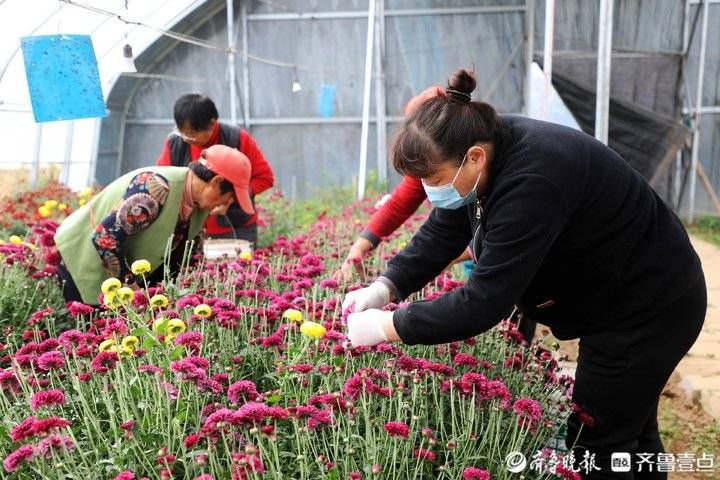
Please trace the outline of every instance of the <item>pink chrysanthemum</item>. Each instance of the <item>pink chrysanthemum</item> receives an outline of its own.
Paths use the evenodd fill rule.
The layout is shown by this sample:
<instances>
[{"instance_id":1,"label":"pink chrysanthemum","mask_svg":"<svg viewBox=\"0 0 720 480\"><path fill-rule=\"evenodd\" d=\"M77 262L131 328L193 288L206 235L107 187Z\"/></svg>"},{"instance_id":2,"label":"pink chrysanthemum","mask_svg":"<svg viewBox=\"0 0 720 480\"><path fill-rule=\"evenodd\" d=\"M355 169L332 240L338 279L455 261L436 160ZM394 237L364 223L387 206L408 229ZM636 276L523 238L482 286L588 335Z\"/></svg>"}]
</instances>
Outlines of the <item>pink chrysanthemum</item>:
<instances>
[{"instance_id":1,"label":"pink chrysanthemum","mask_svg":"<svg viewBox=\"0 0 720 480\"><path fill-rule=\"evenodd\" d=\"M33 411L35 411L44 406L51 406L56 405L61 406L65 404L65 396L63 391L58 389L52 389L54 390L39 391L34 394L31 399L31 407Z\"/></svg>"},{"instance_id":2,"label":"pink chrysanthemum","mask_svg":"<svg viewBox=\"0 0 720 480\"><path fill-rule=\"evenodd\" d=\"M403 422L396 421L393 421L385 423L384 428L388 435L394 437L398 437L407 438L409 434L410 430L408 425Z\"/></svg>"},{"instance_id":3,"label":"pink chrysanthemum","mask_svg":"<svg viewBox=\"0 0 720 480\"><path fill-rule=\"evenodd\" d=\"M479 468L473 467L466 467L463 471L463 480L490 480L491 476L489 472L485 470Z\"/></svg>"}]
</instances>

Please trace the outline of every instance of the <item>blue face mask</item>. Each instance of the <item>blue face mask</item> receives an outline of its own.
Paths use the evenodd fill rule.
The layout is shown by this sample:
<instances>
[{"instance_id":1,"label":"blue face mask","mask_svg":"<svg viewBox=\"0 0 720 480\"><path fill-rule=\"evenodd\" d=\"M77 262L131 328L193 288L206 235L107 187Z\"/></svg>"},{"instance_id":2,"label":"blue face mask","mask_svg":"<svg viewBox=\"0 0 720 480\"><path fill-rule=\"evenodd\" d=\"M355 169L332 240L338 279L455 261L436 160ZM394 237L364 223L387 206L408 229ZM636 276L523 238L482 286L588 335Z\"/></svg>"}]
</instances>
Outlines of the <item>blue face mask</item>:
<instances>
[{"instance_id":1,"label":"blue face mask","mask_svg":"<svg viewBox=\"0 0 720 480\"><path fill-rule=\"evenodd\" d=\"M462 168L467 157L466 154L455 176L451 182L447 184L439 186L429 186L422 181L423 186L428 198L434 207L446 209L458 209L475 201L477 197L476 189L480 178L481 173L479 173L474 185L468 194L463 197L454 186L454 184Z\"/></svg>"}]
</instances>

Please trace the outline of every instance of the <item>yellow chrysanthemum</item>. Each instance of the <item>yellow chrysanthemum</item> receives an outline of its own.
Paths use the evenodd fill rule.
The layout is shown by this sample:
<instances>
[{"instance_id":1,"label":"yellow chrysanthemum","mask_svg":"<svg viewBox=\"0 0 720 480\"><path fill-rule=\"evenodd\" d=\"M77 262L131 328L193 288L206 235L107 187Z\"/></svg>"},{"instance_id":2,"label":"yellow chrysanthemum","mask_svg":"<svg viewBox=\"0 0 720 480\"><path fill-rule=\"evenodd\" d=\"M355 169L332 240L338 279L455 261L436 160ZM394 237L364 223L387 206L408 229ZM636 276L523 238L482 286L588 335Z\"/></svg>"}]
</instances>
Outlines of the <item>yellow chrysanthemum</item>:
<instances>
[{"instance_id":1,"label":"yellow chrysanthemum","mask_svg":"<svg viewBox=\"0 0 720 480\"><path fill-rule=\"evenodd\" d=\"M150 262L144 259L140 259L142 260L137 260L133 262L131 266L131 270L134 275L143 275L151 271L151 266Z\"/></svg>"},{"instance_id":2,"label":"yellow chrysanthemum","mask_svg":"<svg viewBox=\"0 0 720 480\"><path fill-rule=\"evenodd\" d=\"M100 353L101 352L110 351L112 350L110 349L116 345L116 343L114 339L107 339L100 343L99 348Z\"/></svg>"},{"instance_id":3,"label":"yellow chrysanthemum","mask_svg":"<svg viewBox=\"0 0 720 480\"><path fill-rule=\"evenodd\" d=\"M55 200L47 200L44 205L45 206L51 210L56 209L54 208L58 207L58 202Z\"/></svg>"},{"instance_id":4,"label":"yellow chrysanthemum","mask_svg":"<svg viewBox=\"0 0 720 480\"><path fill-rule=\"evenodd\" d=\"M12 235L9 237L9 241L11 244L18 245L22 244L23 242L22 238L16 235Z\"/></svg>"},{"instance_id":5,"label":"yellow chrysanthemum","mask_svg":"<svg viewBox=\"0 0 720 480\"><path fill-rule=\"evenodd\" d=\"M167 334L170 335L175 336L182 333L187 329L186 324L182 320L178 319L172 319L168 322L167 329Z\"/></svg>"},{"instance_id":6,"label":"yellow chrysanthemum","mask_svg":"<svg viewBox=\"0 0 720 480\"><path fill-rule=\"evenodd\" d=\"M194 314L201 317L206 318L210 317L212 314L212 310L210 306L206 304L201 304L197 306L196 306L194 310Z\"/></svg>"},{"instance_id":7,"label":"yellow chrysanthemum","mask_svg":"<svg viewBox=\"0 0 720 480\"><path fill-rule=\"evenodd\" d=\"M43 205L38 208L38 213L41 217L46 218L50 217L52 214L52 209L45 205Z\"/></svg>"},{"instance_id":8,"label":"yellow chrysanthemum","mask_svg":"<svg viewBox=\"0 0 720 480\"><path fill-rule=\"evenodd\" d=\"M67 204L63 203L59 203L61 204L58 204L58 210L64 211L65 210L68 208Z\"/></svg>"},{"instance_id":9,"label":"yellow chrysanthemum","mask_svg":"<svg viewBox=\"0 0 720 480\"><path fill-rule=\"evenodd\" d=\"M121 287L116 291L116 295L119 301L124 304L132 302L134 298L134 292L131 288L127 287Z\"/></svg>"},{"instance_id":10,"label":"yellow chrysanthemum","mask_svg":"<svg viewBox=\"0 0 720 480\"><path fill-rule=\"evenodd\" d=\"M300 332L309 337L317 339L322 338L326 332L326 328L322 325L318 323L310 321L306 321L301 324L300 328Z\"/></svg>"},{"instance_id":11,"label":"yellow chrysanthemum","mask_svg":"<svg viewBox=\"0 0 720 480\"><path fill-rule=\"evenodd\" d=\"M134 350L139 345L140 341L138 337L131 335L123 338L121 343L124 348L128 348L132 350Z\"/></svg>"},{"instance_id":12,"label":"yellow chrysanthemum","mask_svg":"<svg viewBox=\"0 0 720 480\"><path fill-rule=\"evenodd\" d=\"M84 198L81 198L78 203L79 203L80 206L82 206L86 204L87 202L88 201Z\"/></svg>"},{"instance_id":13,"label":"yellow chrysanthemum","mask_svg":"<svg viewBox=\"0 0 720 480\"><path fill-rule=\"evenodd\" d=\"M116 350L120 358L123 358L130 357L134 356L134 349L128 347L122 346Z\"/></svg>"},{"instance_id":14,"label":"yellow chrysanthemum","mask_svg":"<svg viewBox=\"0 0 720 480\"><path fill-rule=\"evenodd\" d=\"M289 321L297 322L299 323L303 321L303 315L301 311L294 309L287 309L283 314L283 318Z\"/></svg>"},{"instance_id":15,"label":"yellow chrysanthemum","mask_svg":"<svg viewBox=\"0 0 720 480\"><path fill-rule=\"evenodd\" d=\"M78 197L83 198L87 198L93 195L93 191L92 187L86 187L77 193Z\"/></svg>"},{"instance_id":16,"label":"yellow chrysanthemum","mask_svg":"<svg viewBox=\"0 0 720 480\"><path fill-rule=\"evenodd\" d=\"M101 288L102 292L105 294L115 293L122 285L119 279L112 277L107 279L102 283Z\"/></svg>"},{"instance_id":17,"label":"yellow chrysanthemum","mask_svg":"<svg viewBox=\"0 0 720 480\"><path fill-rule=\"evenodd\" d=\"M163 308L168 306L169 302L168 298L164 295L160 294L156 294L150 298L149 302L152 307L159 308Z\"/></svg>"},{"instance_id":18,"label":"yellow chrysanthemum","mask_svg":"<svg viewBox=\"0 0 720 480\"><path fill-rule=\"evenodd\" d=\"M103 304L108 307L114 307L118 306L120 302L119 301L115 292L110 292L103 295Z\"/></svg>"},{"instance_id":19,"label":"yellow chrysanthemum","mask_svg":"<svg viewBox=\"0 0 720 480\"><path fill-rule=\"evenodd\" d=\"M238 257L240 260L247 261L251 261L253 257L252 254L252 252L248 250L242 250Z\"/></svg>"}]
</instances>

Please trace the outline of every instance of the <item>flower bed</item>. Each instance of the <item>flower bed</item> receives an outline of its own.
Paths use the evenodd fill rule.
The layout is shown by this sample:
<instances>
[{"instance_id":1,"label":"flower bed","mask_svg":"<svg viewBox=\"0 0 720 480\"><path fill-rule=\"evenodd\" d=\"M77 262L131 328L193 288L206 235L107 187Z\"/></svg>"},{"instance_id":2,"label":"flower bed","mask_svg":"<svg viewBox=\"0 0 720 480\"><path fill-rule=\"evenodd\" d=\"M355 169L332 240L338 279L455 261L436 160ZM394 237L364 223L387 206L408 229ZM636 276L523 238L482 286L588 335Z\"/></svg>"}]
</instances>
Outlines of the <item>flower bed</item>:
<instances>
[{"instance_id":1,"label":"flower bed","mask_svg":"<svg viewBox=\"0 0 720 480\"><path fill-rule=\"evenodd\" d=\"M76 321L75 328L60 332L55 325L65 312L45 309L30 316L24 334L15 335L0 361L0 450L5 474L18 478L148 478L227 479L281 478L314 479L380 478L509 479L505 455L516 450L530 457L547 445L566 418L569 379L559 375L551 353L536 344L521 347L519 334L509 322L479 337L450 345L407 347L385 343L373 348L354 348L346 342L340 304L345 289L328 277L338 263L338 246L347 245L359 227L358 216L369 204L351 206L335 218L318 218L302 236L282 238L248 258L196 266L183 272L177 282L132 293L106 283L105 307L100 313L78 303L66 308ZM448 274L443 274L420 295L430 299L461 284ZM559 467L554 473L537 474L541 478L556 476L574 478L574 474ZM369 270L379 270L384 254L378 253ZM404 233L390 243L401 244L408 235Z\"/></svg>"}]
</instances>

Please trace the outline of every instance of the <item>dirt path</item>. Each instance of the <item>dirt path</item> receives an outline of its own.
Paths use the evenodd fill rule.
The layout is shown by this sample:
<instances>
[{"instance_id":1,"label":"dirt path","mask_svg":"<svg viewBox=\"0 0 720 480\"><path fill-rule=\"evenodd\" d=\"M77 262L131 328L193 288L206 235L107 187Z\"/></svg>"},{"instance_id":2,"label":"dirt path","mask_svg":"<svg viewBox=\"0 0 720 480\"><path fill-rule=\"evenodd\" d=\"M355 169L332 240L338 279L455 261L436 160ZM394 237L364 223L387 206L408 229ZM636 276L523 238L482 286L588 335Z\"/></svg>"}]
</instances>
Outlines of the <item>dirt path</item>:
<instances>
[{"instance_id":1,"label":"dirt path","mask_svg":"<svg viewBox=\"0 0 720 480\"><path fill-rule=\"evenodd\" d=\"M702 262L708 290L708 309L705 324L699 338L688 354L681 362L677 369L681 379L680 386L714 418L720 422L720 248L704 241L692 237L692 242Z\"/></svg>"}]
</instances>

